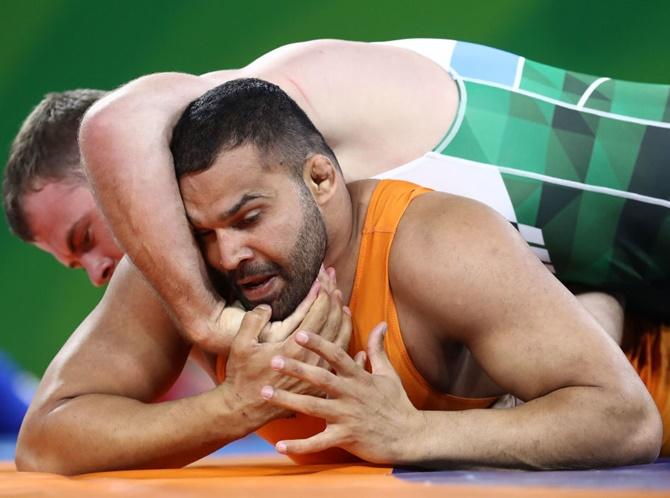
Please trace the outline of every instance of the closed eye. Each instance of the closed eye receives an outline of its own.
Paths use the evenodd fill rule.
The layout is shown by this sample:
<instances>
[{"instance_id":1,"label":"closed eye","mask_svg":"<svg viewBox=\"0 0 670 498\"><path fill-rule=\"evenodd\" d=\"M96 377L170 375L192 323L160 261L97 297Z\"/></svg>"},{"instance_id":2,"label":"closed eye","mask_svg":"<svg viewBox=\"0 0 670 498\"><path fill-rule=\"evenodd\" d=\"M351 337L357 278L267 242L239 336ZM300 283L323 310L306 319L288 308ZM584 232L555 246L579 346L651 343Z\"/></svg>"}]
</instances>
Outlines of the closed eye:
<instances>
[{"instance_id":1,"label":"closed eye","mask_svg":"<svg viewBox=\"0 0 670 498\"><path fill-rule=\"evenodd\" d=\"M199 239L203 239L210 235L214 233L214 231L210 229L194 229L193 231L196 238Z\"/></svg>"},{"instance_id":2,"label":"closed eye","mask_svg":"<svg viewBox=\"0 0 670 498\"><path fill-rule=\"evenodd\" d=\"M70 240L69 244L72 254L80 255L90 250L94 243L91 224L81 221L76 224L73 231L73 235Z\"/></svg>"},{"instance_id":3,"label":"closed eye","mask_svg":"<svg viewBox=\"0 0 670 498\"><path fill-rule=\"evenodd\" d=\"M83 236L80 242L79 248L81 252L85 252L90 249L94 242L93 237L91 225L89 224L86 228L84 232Z\"/></svg>"},{"instance_id":4,"label":"closed eye","mask_svg":"<svg viewBox=\"0 0 670 498\"><path fill-rule=\"evenodd\" d=\"M258 209L250 212L241 219L235 223L234 222L233 228L238 229L243 229L248 228L254 225L259 222L261 217L261 213Z\"/></svg>"}]
</instances>

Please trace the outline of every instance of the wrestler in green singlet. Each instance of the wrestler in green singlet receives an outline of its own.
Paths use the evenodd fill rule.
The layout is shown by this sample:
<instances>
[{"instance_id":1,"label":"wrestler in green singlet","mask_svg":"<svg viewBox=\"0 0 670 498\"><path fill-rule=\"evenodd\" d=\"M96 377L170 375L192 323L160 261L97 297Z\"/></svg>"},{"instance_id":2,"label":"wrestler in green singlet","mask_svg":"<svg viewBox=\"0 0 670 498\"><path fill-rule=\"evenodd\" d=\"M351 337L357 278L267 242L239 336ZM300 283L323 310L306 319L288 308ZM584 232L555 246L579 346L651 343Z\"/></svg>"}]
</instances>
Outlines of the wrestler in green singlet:
<instances>
[{"instance_id":1,"label":"wrestler in green singlet","mask_svg":"<svg viewBox=\"0 0 670 498\"><path fill-rule=\"evenodd\" d=\"M460 89L460 107L454 124L434 151L411 163L378 176L386 178L402 178L443 191L469 196L491 205L513 222L541 260L566 284L579 284L623 295L629 306L666 319L670 318L670 86L617 81L558 69L495 49L467 43L444 40L403 40L390 43L422 53L452 73Z\"/></svg>"}]
</instances>

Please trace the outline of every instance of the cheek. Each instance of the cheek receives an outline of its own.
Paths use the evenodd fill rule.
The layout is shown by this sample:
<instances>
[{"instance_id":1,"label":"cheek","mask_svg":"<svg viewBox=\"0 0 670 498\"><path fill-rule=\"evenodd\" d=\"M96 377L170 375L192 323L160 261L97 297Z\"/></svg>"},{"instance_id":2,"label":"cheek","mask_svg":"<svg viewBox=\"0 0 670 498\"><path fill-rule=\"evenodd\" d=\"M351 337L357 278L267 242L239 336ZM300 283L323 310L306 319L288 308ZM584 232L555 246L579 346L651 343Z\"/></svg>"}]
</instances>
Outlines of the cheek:
<instances>
[{"instance_id":1,"label":"cheek","mask_svg":"<svg viewBox=\"0 0 670 498\"><path fill-rule=\"evenodd\" d=\"M258 246L263 247L266 254L276 260L282 261L286 260L293 251L300 228L301 217L298 215L278 222L272 226L268 226L258 238Z\"/></svg>"}]
</instances>

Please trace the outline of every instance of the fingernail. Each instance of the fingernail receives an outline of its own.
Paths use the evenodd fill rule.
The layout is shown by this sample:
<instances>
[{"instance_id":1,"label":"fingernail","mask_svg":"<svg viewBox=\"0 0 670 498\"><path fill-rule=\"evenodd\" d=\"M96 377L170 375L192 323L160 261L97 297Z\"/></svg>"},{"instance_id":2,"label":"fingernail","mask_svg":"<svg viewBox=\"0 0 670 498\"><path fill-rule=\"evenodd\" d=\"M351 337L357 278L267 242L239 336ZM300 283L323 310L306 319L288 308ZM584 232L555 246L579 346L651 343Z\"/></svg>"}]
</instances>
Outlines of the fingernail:
<instances>
[{"instance_id":1,"label":"fingernail","mask_svg":"<svg viewBox=\"0 0 670 498\"><path fill-rule=\"evenodd\" d=\"M266 312L269 311L271 311L271 307L267 304L260 304L256 306L256 309Z\"/></svg>"},{"instance_id":2,"label":"fingernail","mask_svg":"<svg viewBox=\"0 0 670 498\"><path fill-rule=\"evenodd\" d=\"M343 306L343 310L347 315L351 316L351 311L349 307L347 306Z\"/></svg>"},{"instance_id":3,"label":"fingernail","mask_svg":"<svg viewBox=\"0 0 670 498\"><path fill-rule=\"evenodd\" d=\"M295 336L296 341L300 344L305 344L307 343L309 339L308 335L304 332L300 331L296 333L296 338Z\"/></svg>"},{"instance_id":4,"label":"fingernail","mask_svg":"<svg viewBox=\"0 0 670 498\"><path fill-rule=\"evenodd\" d=\"M381 333L383 337L385 336L388 330L388 327L386 323L383 323Z\"/></svg>"},{"instance_id":5,"label":"fingernail","mask_svg":"<svg viewBox=\"0 0 670 498\"><path fill-rule=\"evenodd\" d=\"M270 386L264 386L261 390L261 395L264 399L268 400L272 397L274 393L274 389Z\"/></svg>"},{"instance_id":6,"label":"fingernail","mask_svg":"<svg viewBox=\"0 0 670 498\"><path fill-rule=\"evenodd\" d=\"M285 363L283 358L277 356L272 358L271 363L272 368L276 370L282 369L284 367Z\"/></svg>"},{"instance_id":7,"label":"fingernail","mask_svg":"<svg viewBox=\"0 0 670 498\"><path fill-rule=\"evenodd\" d=\"M278 442L277 442L275 446L276 450L280 453L285 453L287 452L287 448L286 444L282 441Z\"/></svg>"}]
</instances>

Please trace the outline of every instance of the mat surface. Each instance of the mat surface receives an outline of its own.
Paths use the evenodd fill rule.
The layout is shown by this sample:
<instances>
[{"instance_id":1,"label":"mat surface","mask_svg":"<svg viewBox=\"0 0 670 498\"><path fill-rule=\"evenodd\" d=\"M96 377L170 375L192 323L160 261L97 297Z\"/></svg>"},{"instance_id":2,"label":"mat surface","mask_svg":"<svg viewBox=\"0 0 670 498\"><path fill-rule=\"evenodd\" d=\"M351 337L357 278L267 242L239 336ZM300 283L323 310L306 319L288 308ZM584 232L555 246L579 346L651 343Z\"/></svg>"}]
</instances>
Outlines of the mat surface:
<instances>
[{"instance_id":1,"label":"mat surface","mask_svg":"<svg viewBox=\"0 0 670 498\"><path fill-rule=\"evenodd\" d=\"M484 471L451 471L423 472L415 470L394 470L389 467L366 465L319 465L297 466L281 456L256 456L247 457L210 457L183 469L108 472L69 477L40 473L19 473L9 461L0 465L0 496L25 497L60 497L67 498L120 496L127 497L209 497L217 494L229 497L252 496L256 498L273 498L310 496L329 497L422 497L445 496L470 498L495 496L510 497L622 497L670 497L670 461L666 459L650 465L591 471L533 472L488 470Z\"/></svg>"}]
</instances>

